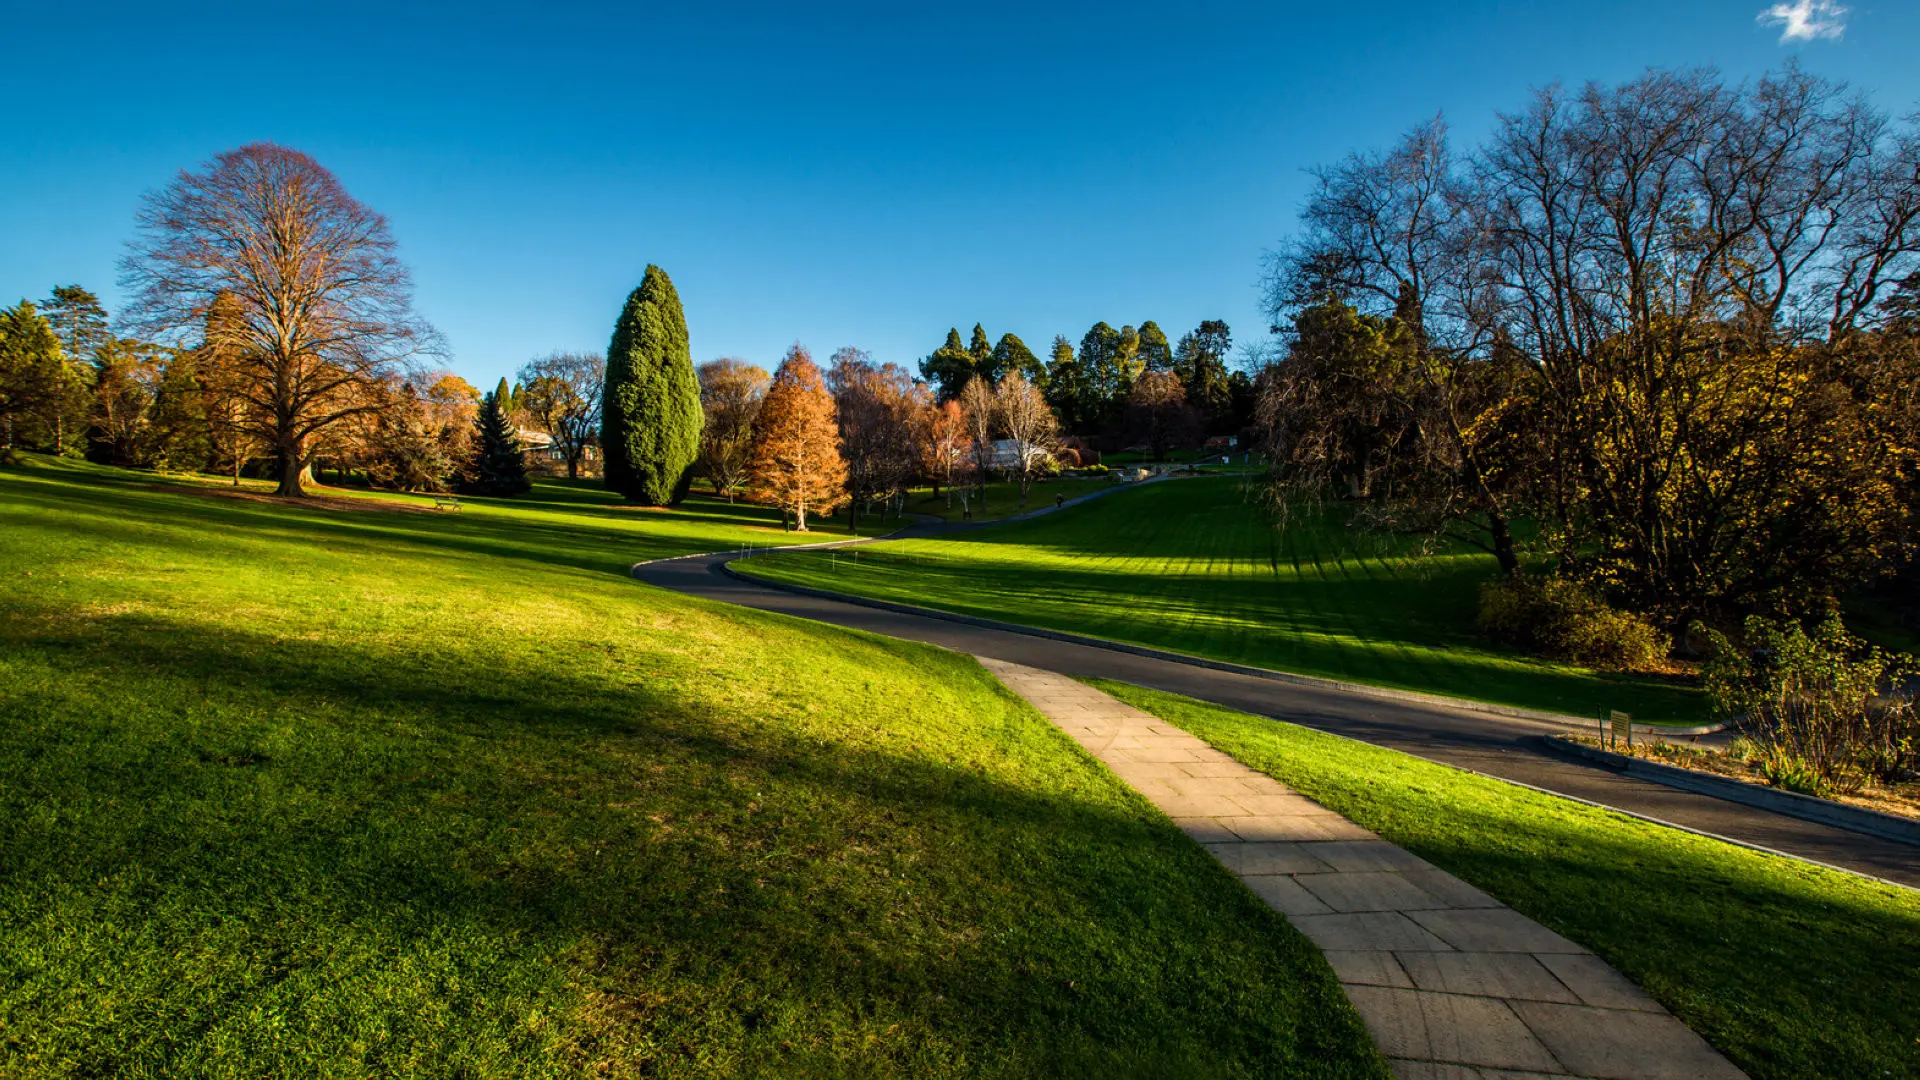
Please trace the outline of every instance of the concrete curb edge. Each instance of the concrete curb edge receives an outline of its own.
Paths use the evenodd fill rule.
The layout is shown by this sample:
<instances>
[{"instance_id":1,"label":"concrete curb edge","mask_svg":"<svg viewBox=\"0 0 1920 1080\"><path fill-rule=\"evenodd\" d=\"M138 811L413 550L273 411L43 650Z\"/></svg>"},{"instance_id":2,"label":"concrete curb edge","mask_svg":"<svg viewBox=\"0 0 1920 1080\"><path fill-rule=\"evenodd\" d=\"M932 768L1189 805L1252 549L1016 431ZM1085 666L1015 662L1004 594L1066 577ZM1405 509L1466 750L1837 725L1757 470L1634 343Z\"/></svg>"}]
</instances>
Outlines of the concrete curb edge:
<instances>
[{"instance_id":1,"label":"concrete curb edge","mask_svg":"<svg viewBox=\"0 0 1920 1080\"><path fill-rule=\"evenodd\" d=\"M1920 845L1920 821L1814 797L1624 755L1586 746L1559 735L1546 737L1547 748L1564 757L1577 759L1632 777L1765 810L1902 843Z\"/></svg>"}]
</instances>

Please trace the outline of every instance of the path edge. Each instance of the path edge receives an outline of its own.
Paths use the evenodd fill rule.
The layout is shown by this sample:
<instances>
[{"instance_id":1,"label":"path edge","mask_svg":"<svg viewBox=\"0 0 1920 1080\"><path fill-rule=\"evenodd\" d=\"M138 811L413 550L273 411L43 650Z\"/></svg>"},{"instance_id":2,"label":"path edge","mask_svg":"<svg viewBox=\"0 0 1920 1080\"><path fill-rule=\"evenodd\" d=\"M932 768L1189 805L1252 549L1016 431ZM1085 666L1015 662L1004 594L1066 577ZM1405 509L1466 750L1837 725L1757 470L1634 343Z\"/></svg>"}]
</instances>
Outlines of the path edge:
<instances>
[{"instance_id":1,"label":"path edge","mask_svg":"<svg viewBox=\"0 0 1920 1080\"><path fill-rule=\"evenodd\" d=\"M1901 843L1920 846L1920 821L1823 799L1597 749L1558 735L1545 737L1546 746L1554 753L1639 779L1647 780L1684 790Z\"/></svg>"},{"instance_id":2,"label":"path edge","mask_svg":"<svg viewBox=\"0 0 1920 1080\"><path fill-rule=\"evenodd\" d=\"M1585 730L1596 729L1599 720L1595 719L1341 681L1228 662L1094 636L1054 630L809 587L765 578L734 568L732 558L717 565L720 572L741 581L786 592L877 609L1081 645L1258 678L1384 700L1399 701ZM1720 733L1730 726L1725 722L1686 728L1634 724L1635 732L1655 736L1690 737Z\"/></svg>"}]
</instances>

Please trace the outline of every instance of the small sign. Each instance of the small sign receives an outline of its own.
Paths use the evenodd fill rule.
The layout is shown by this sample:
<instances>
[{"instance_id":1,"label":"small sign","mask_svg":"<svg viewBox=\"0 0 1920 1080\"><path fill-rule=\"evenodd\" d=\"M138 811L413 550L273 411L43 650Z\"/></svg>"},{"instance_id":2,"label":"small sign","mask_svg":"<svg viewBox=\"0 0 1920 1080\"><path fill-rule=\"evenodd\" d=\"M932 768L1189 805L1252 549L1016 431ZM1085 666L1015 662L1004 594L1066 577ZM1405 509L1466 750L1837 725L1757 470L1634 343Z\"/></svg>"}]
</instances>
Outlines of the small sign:
<instances>
[{"instance_id":1,"label":"small sign","mask_svg":"<svg viewBox=\"0 0 1920 1080\"><path fill-rule=\"evenodd\" d=\"M1623 738L1628 748L1632 747L1632 719L1629 713L1613 710L1609 712L1609 725L1614 744L1618 745Z\"/></svg>"}]
</instances>

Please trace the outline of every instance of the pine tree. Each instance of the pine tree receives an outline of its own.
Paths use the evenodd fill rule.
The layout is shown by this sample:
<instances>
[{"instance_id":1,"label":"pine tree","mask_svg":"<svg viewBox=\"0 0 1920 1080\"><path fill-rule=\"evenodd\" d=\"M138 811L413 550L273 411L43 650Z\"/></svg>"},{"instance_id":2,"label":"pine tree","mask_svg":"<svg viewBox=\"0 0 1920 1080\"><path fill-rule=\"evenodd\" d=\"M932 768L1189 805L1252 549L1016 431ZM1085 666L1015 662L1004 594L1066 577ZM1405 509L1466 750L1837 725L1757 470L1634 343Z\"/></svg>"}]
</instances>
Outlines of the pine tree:
<instances>
[{"instance_id":1,"label":"pine tree","mask_svg":"<svg viewBox=\"0 0 1920 1080\"><path fill-rule=\"evenodd\" d=\"M994 370L992 345L982 325L977 323L973 330L967 350L972 362L972 367L975 374L986 374L990 382L997 382L1000 372Z\"/></svg>"},{"instance_id":2,"label":"pine tree","mask_svg":"<svg viewBox=\"0 0 1920 1080\"><path fill-rule=\"evenodd\" d=\"M955 400L976 371L974 358L962 342L956 328L950 328L945 343L920 363L919 368L922 378L936 385L938 400L942 402Z\"/></svg>"},{"instance_id":3,"label":"pine tree","mask_svg":"<svg viewBox=\"0 0 1920 1080\"><path fill-rule=\"evenodd\" d=\"M668 276L656 266L648 265L641 285L632 292L616 325L607 354L602 431L606 485L637 504L666 505L680 502L690 486L703 422L698 383L690 355L687 329L680 301Z\"/></svg>"},{"instance_id":4,"label":"pine tree","mask_svg":"<svg viewBox=\"0 0 1920 1080\"><path fill-rule=\"evenodd\" d=\"M498 382L493 394L503 413L509 417L517 410L516 394L506 378L502 377Z\"/></svg>"},{"instance_id":5,"label":"pine tree","mask_svg":"<svg viewBox=\"0 0 1920 1080\"><path fill-rule=\"evenodd\" d=\"M1000 338L993 348L991 369L996 382L1010 374L1018 372L1030 383L1045 390L1046 368L1017 335L1008 332Z\"/></svg>"},{"instance_id":6,"label":"pine tree","mask_svg":"<svg viewBox=\"0 0 1920 1080\"><path fill-rule=\"evenodd\" d=\"M750 473L751 492L756 500L775 506L792 515L798 531L806 531L808 510L830 512L845 496L847 469L839 448L836 407L819 370L803 347L795 344L773 376L754 426L755 440Z\"/></svg>"},{"instance_id":7,"label":"pine tree","mask_svg":"<svg viewBox=\"0 0 1920 1080\"><path fill-rule=\"evenodd\" d=\"M531 483L527 475L523 451L516 434L501 406L497 393L490 393L483 400L475 422L476 434L475 447L462 484L463 491L472 494L495 496L517 495L530 490Z\"/></svg>"},{"instance_id":8,"label":"pine tree","mask_svg":"<svg viewBox=\"0 0 1920 1080\"><path fill-rule=\"evenodd\" d=\"M1174 368L1174 356L1167 337L1155 321L1149 320L1142 323L1138 331L1138 358L1144 371L1168 371Z\"/></svg>"}]
</instances>

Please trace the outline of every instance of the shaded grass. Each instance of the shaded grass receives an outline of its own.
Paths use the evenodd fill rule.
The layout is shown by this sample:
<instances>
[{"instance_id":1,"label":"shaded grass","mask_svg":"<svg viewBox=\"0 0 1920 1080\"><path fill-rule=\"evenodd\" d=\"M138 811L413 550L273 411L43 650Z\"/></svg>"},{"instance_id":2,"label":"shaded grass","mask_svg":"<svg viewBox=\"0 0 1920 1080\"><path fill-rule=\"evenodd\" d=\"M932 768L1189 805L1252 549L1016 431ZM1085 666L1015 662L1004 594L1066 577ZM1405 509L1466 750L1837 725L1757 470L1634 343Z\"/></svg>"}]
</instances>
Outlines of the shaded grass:
<instances>
[{"instance_id":1,"label":"shaded grass","mask_svg":"<svg viewBox=\"0 0 1920 1080\"><path fill-rule=\"evenodd\" d=\"M1903 889L1660 826L1417 759L1406 754L1165 693L1103 680L1089 680L1106 692L1174 724L1463 879L1604 957L1755 1077L1920 1077L1920 896Z\"/></svg>"},{"instance_id":2,"label":"shaded grass","mask_svg":"<svg viewBox=\"0 0 1920 1080\"><path fill-rule=\"evenodd\" d=\"M0 1076L1122 1076L1385 1075L1377 1056L1317 953L1169 824L965 656L676 596L625 579L632 560L731 546L765 520L720 504L680 514L632 513L580 490L543 484L524 504L480 502L458 515L329 513L168 493L119 471L41 463L0 475Z\"/></svg>"},{"instance_id":3,"label":"shaded grass","mask_svg":"<svg viewBox=\"0 0 1920 1080\"><path fill-rule=\"evenodd\" d=\"M1463 550L1422 551L1414 542L1350 528L1332 517L1297 521L1282 533L1245 496L1241 481L1231 477L1205 477L1152 484L1041 518L952 537L898 542L866 550L857 563L797 551L754 560L751 572L767 578L1096 636L1314 676L1582 715L1614 707L1649 722L1699 722L1709 707L1702 693L1681 686L1540 661L1490 645L1474 631L1479 585L1496 571L1490 556Z\"/></svg>"}]
</instances>

